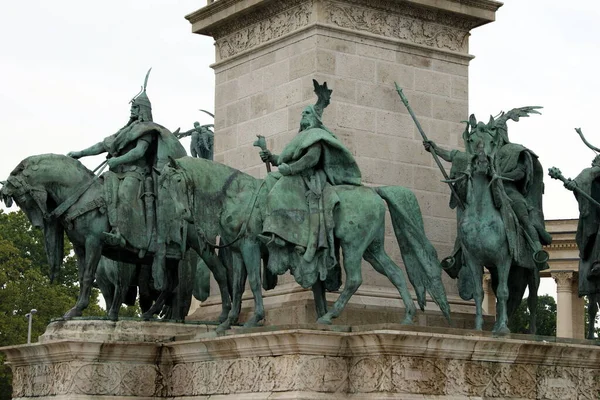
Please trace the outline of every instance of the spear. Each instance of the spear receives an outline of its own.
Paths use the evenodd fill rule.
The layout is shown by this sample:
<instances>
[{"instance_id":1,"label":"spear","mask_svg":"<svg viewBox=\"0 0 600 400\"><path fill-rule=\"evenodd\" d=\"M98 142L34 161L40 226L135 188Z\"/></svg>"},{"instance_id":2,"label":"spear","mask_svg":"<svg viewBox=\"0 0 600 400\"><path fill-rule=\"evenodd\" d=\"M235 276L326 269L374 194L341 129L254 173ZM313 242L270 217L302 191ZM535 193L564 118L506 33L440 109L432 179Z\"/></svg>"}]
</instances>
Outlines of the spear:
<instances>
[{"instance_id":1,"label":"spear","mask_svg":"<svg viewBox=\"0 0 600 400\"><path fill-rule=\"evenodd\" d=\"M458 204L461 209L465 208L462 201L458 195L455 188L450 180L448 175L445 170L434 148L430 153L431 153L445 180L448 185ZM429 142L429 140L426 135L421 125L408 102L408 100L404 94L402 90L395 81L395 86L398 93L403 103L407 109L419 131L424 141Z\"/></svg>"},{"instance_id":2,"label":"spear","mask_svg":"<svg viewBox=\"0 0 600 400\"><path fill-rule=\"evenodd\" d=\"M565 184L572 180L564 177L559 169L555 167L551 167L548 172L550 177L561 181ZM592 204L600 209L600 203L576 185L573 190L588 200Z\"/></svg>"}]
</instances>

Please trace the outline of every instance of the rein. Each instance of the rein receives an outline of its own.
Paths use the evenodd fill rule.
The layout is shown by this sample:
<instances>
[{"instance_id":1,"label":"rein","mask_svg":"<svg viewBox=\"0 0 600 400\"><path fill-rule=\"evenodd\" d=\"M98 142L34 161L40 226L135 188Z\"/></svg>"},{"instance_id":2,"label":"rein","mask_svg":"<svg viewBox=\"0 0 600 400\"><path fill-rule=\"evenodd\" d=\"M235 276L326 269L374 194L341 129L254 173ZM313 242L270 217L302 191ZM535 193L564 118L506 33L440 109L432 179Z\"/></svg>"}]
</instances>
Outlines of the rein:
<instances>
[{"instance_id":1,"label":"rein","mask_svg":"<svg viewBox=\"0 0 600 400\"><path fill-rule=\"evenodd\" d=\"M193 186L188 179L187 173L183 171L184 180L186 187L188 202L191 206L191 210L194 226L199 237L210 247L216 249L223 249L231 246L241 239L247 230L248 223L252 215L252 212L257 201L260 191L265 183L264 179L259 186L257 186L249 203L246 209L247 217L234 240L232 242L222 245L210 242L201 227L195 212L195 199Z\"/></svg>"}]
</instances>

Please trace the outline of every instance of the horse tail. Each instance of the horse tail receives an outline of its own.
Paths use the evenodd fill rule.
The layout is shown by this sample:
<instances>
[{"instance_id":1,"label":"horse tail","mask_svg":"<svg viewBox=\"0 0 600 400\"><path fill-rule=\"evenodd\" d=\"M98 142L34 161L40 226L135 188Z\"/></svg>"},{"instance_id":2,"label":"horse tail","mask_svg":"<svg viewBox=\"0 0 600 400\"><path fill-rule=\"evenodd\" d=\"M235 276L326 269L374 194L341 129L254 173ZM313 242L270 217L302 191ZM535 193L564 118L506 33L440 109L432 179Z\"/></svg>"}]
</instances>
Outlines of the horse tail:
<instances>
[{"instance_id":1,"label":"horse tail","mask_svg":"<svg viewBox=\"0 0 600 400\"><path fill-rule=\"evenodd\" d=\"M428 239L425 234L421 211L415 195L407 188L396 186L374 188L380 197L387 203L391 216L392 224L408 277L415 290L419 306L423 311L426 303L426 291L428 291L434 301L438 306L448 321L450 321L450 310L444 287L441 279L442 269L435 249Z\"/></svg>"}]
</instances>

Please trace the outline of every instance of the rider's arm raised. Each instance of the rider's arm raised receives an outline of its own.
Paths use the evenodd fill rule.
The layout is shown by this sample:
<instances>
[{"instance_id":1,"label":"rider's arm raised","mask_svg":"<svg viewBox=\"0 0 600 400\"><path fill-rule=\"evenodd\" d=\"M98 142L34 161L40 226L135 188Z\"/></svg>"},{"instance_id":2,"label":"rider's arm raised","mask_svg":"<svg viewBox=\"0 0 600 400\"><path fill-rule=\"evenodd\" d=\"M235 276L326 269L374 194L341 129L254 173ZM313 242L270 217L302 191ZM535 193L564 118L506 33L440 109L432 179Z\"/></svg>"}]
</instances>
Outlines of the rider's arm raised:
<instances>
[{"instance_id":1,"label":"rider's arm raised","mask_svg":"<svg viewBox=\"0 0 600 400\"><path fill-rule=\"evenodd\" d=\"M424 141L423 144L425 148L425 150L429 152L434 151L439 157L448 162L452 162L453 159L456 152L456 150L445 150L441 148L436 144L432 141L428 140L429 141Z\"/></svg>"}]
</instances>

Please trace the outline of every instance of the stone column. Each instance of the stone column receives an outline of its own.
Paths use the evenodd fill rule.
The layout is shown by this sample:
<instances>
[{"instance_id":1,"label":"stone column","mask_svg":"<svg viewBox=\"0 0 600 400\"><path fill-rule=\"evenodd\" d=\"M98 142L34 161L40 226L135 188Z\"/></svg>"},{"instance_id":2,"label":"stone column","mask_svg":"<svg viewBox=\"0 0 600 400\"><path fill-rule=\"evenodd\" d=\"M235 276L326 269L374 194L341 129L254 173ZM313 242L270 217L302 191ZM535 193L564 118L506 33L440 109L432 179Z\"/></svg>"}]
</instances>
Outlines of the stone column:
<instances>
[{"instance_id":1,"label":"stone column","mask_svg":"<svg viewBox=\"0 0 600 400\"><path fill-rule=\"evenodd\" d=\"M572 285L571 292L572 299L571 300L572 308L573 330L573 338L578 339L585 339L585 306L584 299L578 296L578 277L579 273L575 272L571 284Z\"/></svg>"},{"instance_id":2,"label":"stone column","mask_svg":"<svg viewBox=\"0 0 600 400\"><path fill-rule=\"evenodd\" d=\"M266 171L253 144L257 134L265 135L270 150L278 154L298 131L301 111L306 105L315 103L312 80L325 81L333 91L331 103L324 111L324 123L353 153L361 169L364 183L368 185L401 185L414 190L422 209L426 233L442 258L451 253L456 233L455 212L448 208L449 191L430 154L424 151L421 137L395 90L394 81L403 88L421 123L432 139L444 148L461 148L462 121L468 117L468 65L472 57L468 52L468 40L471 29L492 21L501 3L490 0L415 0L395 1L373 0L218 0L187 16L195 33L211 36L215 39L216 63L212 65L216 76L215 107L215 160L226 164L258 177L265 177ZM363 284L349 305L361 308L395 309L392 319L377 316L372 322L398 321L399 295L387 279L368 267L363 271ZM312 297L310 293L300 291L290 275L284 275L279 281L277 299L265 299L267 307ZM389 220L386 227L386 248L395 262L403 268L399 250ZM449 301L456 304L455 311L473 310L459 300L455 283L444 274ZM280 318L290 316L290 312L282 312ZM214 298L206 304L215 304L219 300ZM198 319L207 317L196 312ZM436 309L431 301L428 309ZM369 312L369 317L381 314Z\"/></svg>"},{"instance_id":3,"label":"stone column","mask_svg":"<svg viewBox=\"0 0 600 400\"><path fill-rule=\"evenodd\" d=\"M557 337L574 338L573 302L574 274L572 271L560 271L558 272L552 272L552 276L556 282L557 286Z\"/></svg>"}]
</instances>

